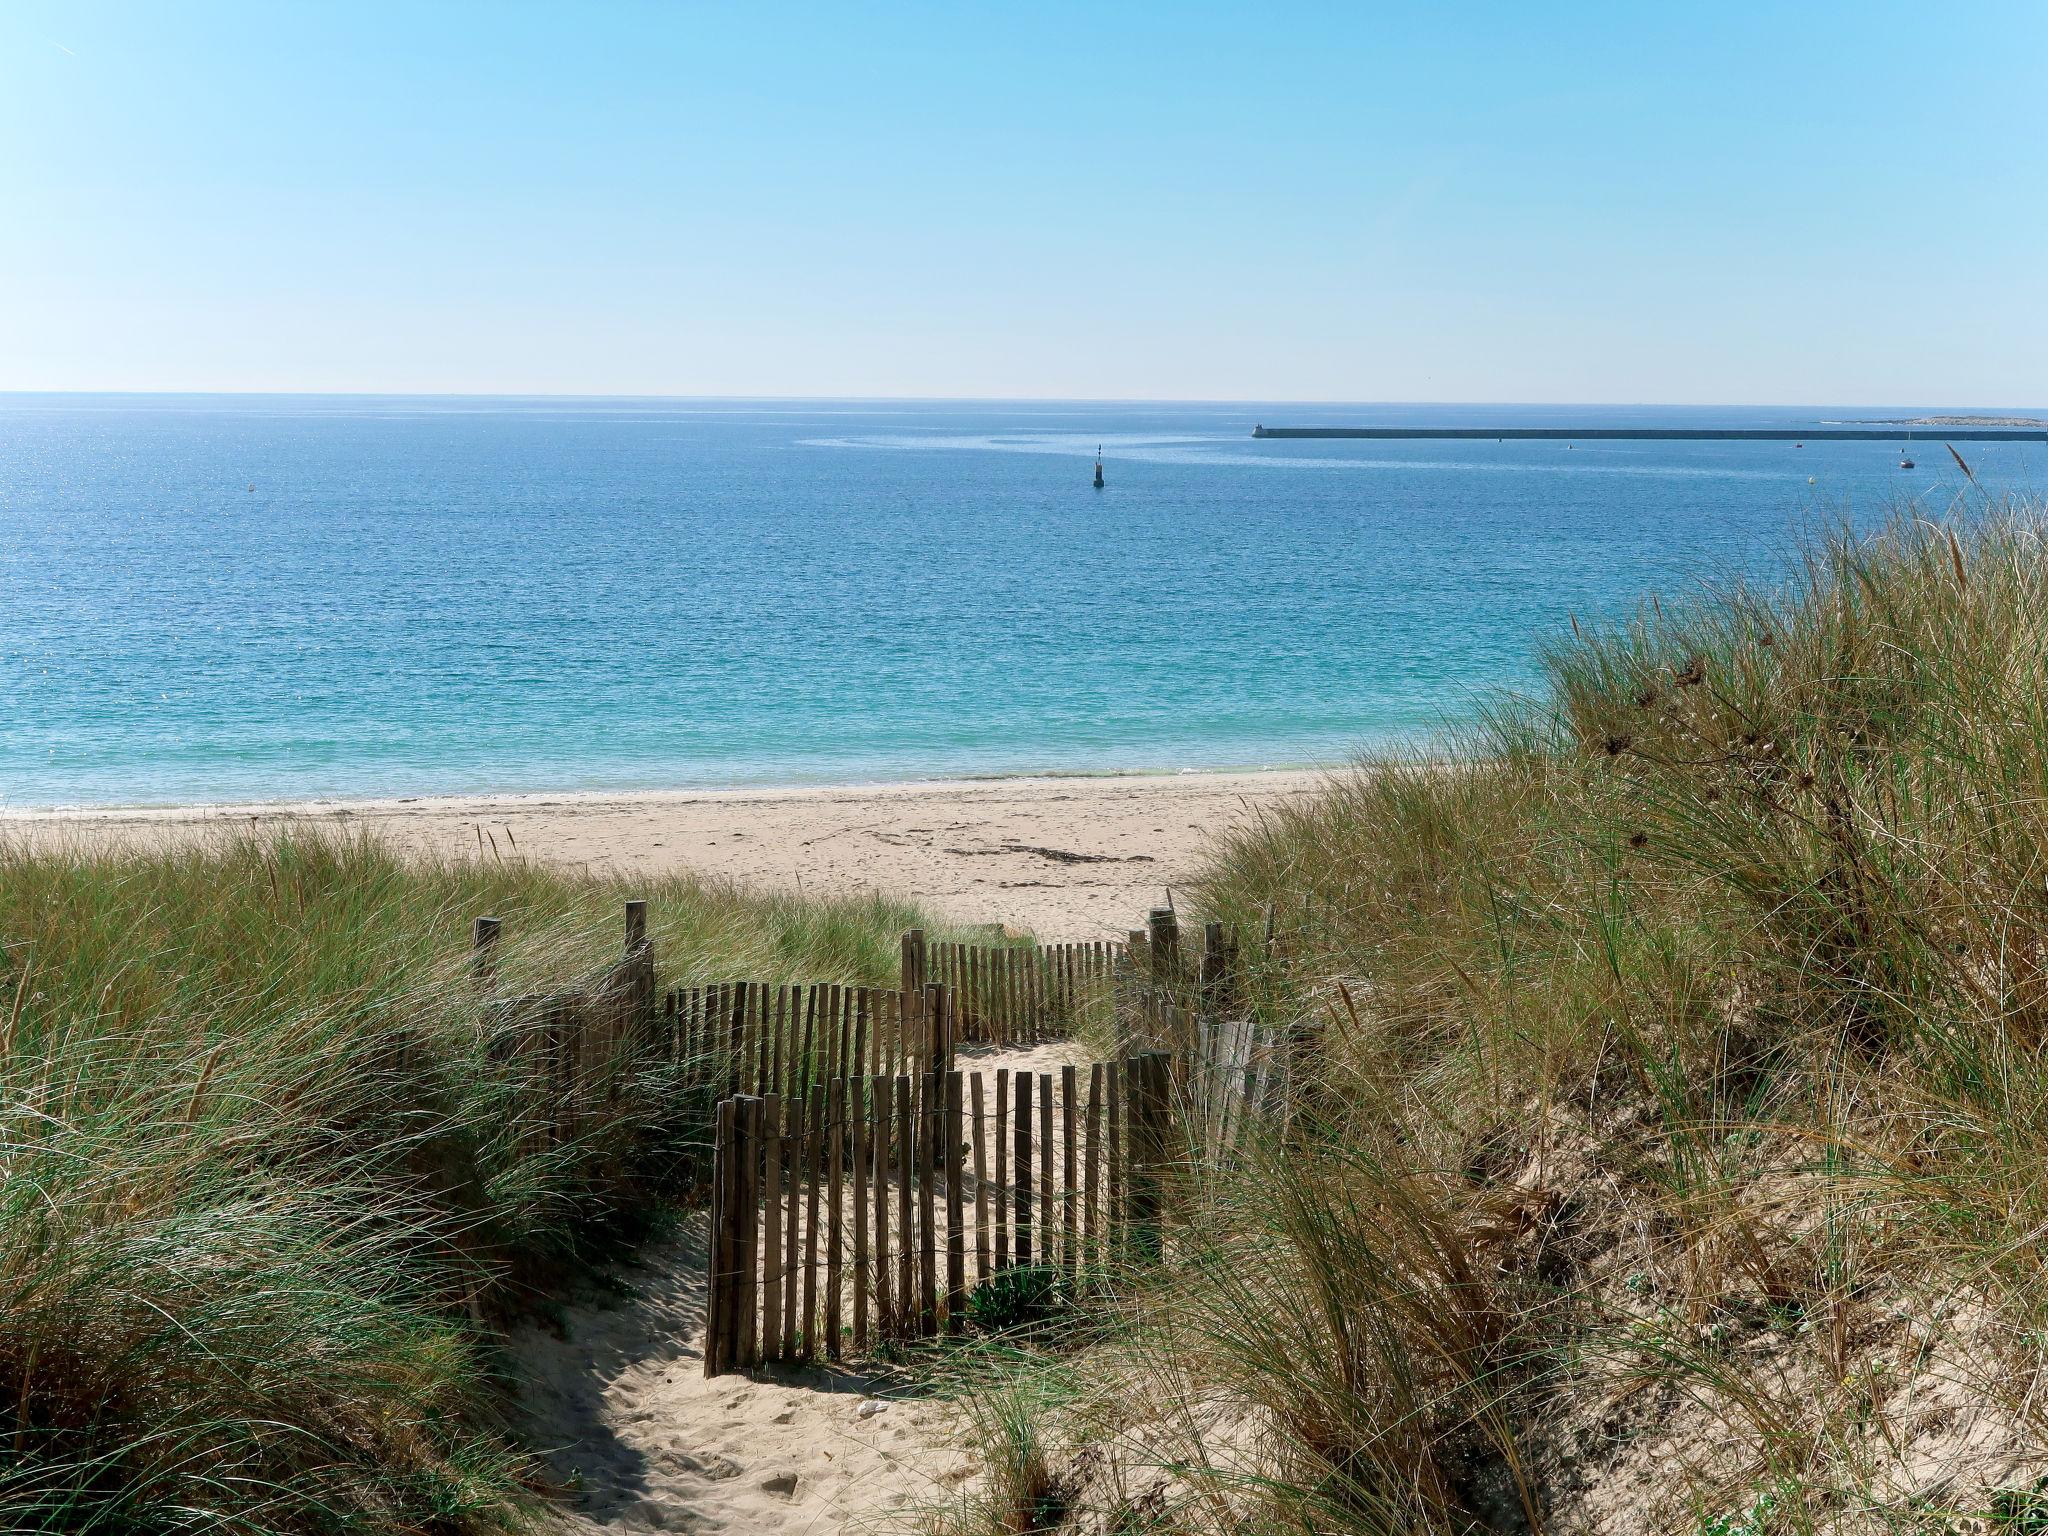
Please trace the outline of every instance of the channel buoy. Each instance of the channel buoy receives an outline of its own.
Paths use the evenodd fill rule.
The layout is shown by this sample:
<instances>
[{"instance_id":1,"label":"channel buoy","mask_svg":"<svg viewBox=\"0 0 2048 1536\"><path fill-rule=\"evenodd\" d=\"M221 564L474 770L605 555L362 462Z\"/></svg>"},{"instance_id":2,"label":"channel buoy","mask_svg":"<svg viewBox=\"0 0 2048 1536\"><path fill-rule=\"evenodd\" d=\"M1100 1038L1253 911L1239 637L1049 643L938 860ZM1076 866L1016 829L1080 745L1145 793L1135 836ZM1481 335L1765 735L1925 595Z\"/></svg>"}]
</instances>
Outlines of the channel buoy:
<instances>
[{"instance_id":1,"label":"channel buoy","mask_svg":"<svg viewBox=\"0 0 2048 1536\"><path fill-rule=\"evenodd\" d=\"M1098 445L1098 452L1094 467L1093 488L1100 490L1104 488L1105 484L1101 454L1101 445Z\"/></svg>"}]
</instances>

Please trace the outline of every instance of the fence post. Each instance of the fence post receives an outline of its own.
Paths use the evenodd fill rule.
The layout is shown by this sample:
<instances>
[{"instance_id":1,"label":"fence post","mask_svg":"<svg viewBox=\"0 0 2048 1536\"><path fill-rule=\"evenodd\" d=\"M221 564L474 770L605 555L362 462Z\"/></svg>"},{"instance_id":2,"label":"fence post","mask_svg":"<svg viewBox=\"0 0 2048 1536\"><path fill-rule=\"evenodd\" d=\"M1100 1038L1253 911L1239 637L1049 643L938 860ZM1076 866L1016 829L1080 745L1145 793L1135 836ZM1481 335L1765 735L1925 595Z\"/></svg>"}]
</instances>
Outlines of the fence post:
<instances>
[{"instance_id":1,"label":"fence post","mask_svg":"<svg viewBox=\"0 0 2048 1536\"><path fill-rule=\"evenodd\" d=\"M925 984L927 954L925 932L920 928L912 928L902 935L901 946L900 990L906 994L915 995L921 993Z\"/></svg>"},{"instance_id":2,"label":"fence post","mask_svg":"<svg viewBox=\"0 0 2048 1536\"><path fill-rule=\"evenodd\" d=\"M1177 983L1179 970L1178 930L1177 915L1171 907L1150 909L1148 923L1153 982L1158 986L1168 987Z\"/></svg>"},{"instance_id":3,"label":"fence post","mask_svg":"<svg viewBox=\"0 0 2048 1536\"><path fill-rule=\"evenodd\" d=\"M472 975L479 990L488 991L496 983L498 947L501 930L501 921L495 916L479 916L473 922Z\"/></svg>"},{"instance_id":4,"label":"fence post","mask_svg":"<svg viewBox=\"0 0 2048 1536\"><path fill-rule=\"evenodd\" d=\"M1165 1156L1164 1053L1154 1051L1130 1057L1128 1087L1130 1160L1128 1206L1131 1249L1142 1259L1153 1260L1161 1256L1160 1222L1162 1166Z\"/></svg>"},{"instance_id":5,"label":"fence post","mask_svg":"<svg viewBox=\"0 0 2048 1536\"><path fill-rule=\"evenodd\" d=\"M647 903L644 899L628 899L624 905L624 946L626 955L634 954L646 941Z\"/></svg>"}]
</instances>

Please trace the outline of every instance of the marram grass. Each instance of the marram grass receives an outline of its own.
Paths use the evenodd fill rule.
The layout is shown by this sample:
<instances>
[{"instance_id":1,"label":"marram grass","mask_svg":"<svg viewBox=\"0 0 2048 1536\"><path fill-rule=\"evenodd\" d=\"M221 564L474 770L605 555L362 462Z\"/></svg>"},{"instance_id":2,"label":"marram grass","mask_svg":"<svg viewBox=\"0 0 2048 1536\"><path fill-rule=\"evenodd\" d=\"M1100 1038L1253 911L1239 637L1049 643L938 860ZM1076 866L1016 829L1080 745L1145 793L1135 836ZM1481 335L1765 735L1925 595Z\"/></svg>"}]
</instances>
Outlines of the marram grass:
<instances>
[{"instance_id":1,"label":"marram grass","mask_svg":"<svg viewBox=\"0 0 2048 1536\"><path fill-rule=\"evenodd\" d=\"M282 836L151 854L0 846L0 1479L0 1529L447 1532L523 1521L522 1462L497 1425L489 1319L517 1306L597 1226L629 1218L661 1194L667 1160L694 1135L651 1073L573 1143L541 1150L511 1135L501 1077L490 1068L466 962L470 919L501 917L504 989L569 985L617 956L624 898L646 896L663 983L701 979L893 981L900 930L923 919L900 903L758 896L682 879L625 884L498 862L439 867L407 863L364 841Z\"/></svg>"},{"instance_id":2,"label":"marram grass","mask_svg":"<svg viewBox=\"0 0 2048 1536\"><path fill-rule=\"evenodd\" d=\"M1905 511L1869 533L1822 530L1780 584L1729 583L1552 644L1543 693L1494 705L1446 759L1364 763L1221 841L1195 895L1247 939L1276 931L1253 992L1301 1041L1294 1117L1200 1180L1165 1269L1130 1286L1120 1353L1084 1373L1114 1385L1075 1416L1127 1449L1071 1501L1107 1527L1215 1533L1623 1532L1704 1535L2048 1529L2048 789L2048 538L2038 506L2005 505L1938 521ZM1197 1404L1231 1404L1244 1431L1226 1446L1198 1426Z\"/></svg>"}]
</instances>

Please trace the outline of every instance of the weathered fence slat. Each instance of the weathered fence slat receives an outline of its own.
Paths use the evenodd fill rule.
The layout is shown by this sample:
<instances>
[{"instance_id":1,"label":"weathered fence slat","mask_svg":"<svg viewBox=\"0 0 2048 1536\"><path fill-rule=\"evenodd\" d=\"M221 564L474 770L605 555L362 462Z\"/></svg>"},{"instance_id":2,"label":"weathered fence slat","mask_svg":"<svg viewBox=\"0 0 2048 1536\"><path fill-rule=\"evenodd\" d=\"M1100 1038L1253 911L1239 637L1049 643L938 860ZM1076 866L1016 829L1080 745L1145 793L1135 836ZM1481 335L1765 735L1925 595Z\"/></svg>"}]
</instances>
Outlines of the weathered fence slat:
<instances>
[{"instance_id":1,"label":"weathered fence slat","mask_svg":"<svg viewBox=\"0 0 2048 1536\"><path fill-rule=\"evenodd\" d=\"M984 1086L982 1073L976 1071L970 1078L970 1105L975 1206L976 1284L986 1283L990 1274L990 1220L984 1121Z\"/></svg>"},{"instance_id":2,"label":"weathered fence slat","mask_svg":"<svg viewBox=\"0 0 2048 1536\"><path fill-rule=\"evenodd\" d=\"M821 1188L821 1159L825 1137L826 1091L823 1084L812 1087L804 1147L805 1177L805 1204L803 1280L803 1327L802 1356L807 1363L817 1359L819 1314L818 1301L819 1269L819 1212Z\"/></svg>"},{"instance_id":3,"label":"weathered fence slat","mask_svg":"<svg viewBox=\"0 0 2048 1536\"><path fill-rule=\"evenodd\" d=\"M1018 1266L1029 1266L1032 1261L1032 1121L1031 1110L1033 1075L1027 1071L1019 1071L1014 1074L1015 1104L1015 1169L1013 1231L1015 1258Z\"/></svg>"},{"instance_id":4,"label":"weathered fence slat","mask_svg":"<svg viewBox=\"0 0 2048 1536\"><path fill-rule=\"evenodd\" d=\"M923 1338L963 1331L975 1289L1014 1265L1056 1268L1077 1284L1119 1255L1157 1257L1171 1148L1167 1115L1176 1100L1167 1053L1044 1071L998 1069L992 1114L983 1073L958 1070L814 1082L802 1097L738 1095L720 1101L717 1111L704 1369L713 1375L774 1360L814 1363L868 1350L879 1339ZM833 1005L820 999L819 1041Z\"/></svg>"},{"instance_id":5,"label":"weathered fence slat","mask_svg":"<svg viewBox=\"0 0 2048 1536\"><path fill-rule=\"evenodd\" d=\"M798 1309L799 1293L801 1211L803 1184L806 1109L802 1098L793 1096L785 1100L785 1126L784 1147L785 1167L784 1254L782 1320L783 1333L777 1358L788 1360L796 1354L800 1320Z\"/></svg>"},{"instance_id":6,"label":"weathered fence slat","mask_svg":"<svg viewBox=\"0 0 2048 1536\"><path fill-rule=\"evenodd\" d=\"M958 1332L963 1327L966 1298L964 1205L965 1167L962 1120L963 1112L963 1076L957 1069L946 1073L944 1088L944 1113L946 1177L947 1251L946 1271L947 1275L946 1313L948 1332Z\"/></svg>"},{"instance_id":7,"label":"weathered fence slat","mask_svg":"<svg viewBox=\"0 0 2048 1536\"><path fill-rule=\"evenodd\" d=\"M848 1112L851 1117L851 1159L853 1234L853 1309L852 1340L856 1355L866 1349L868 1332L870 1273L868 1211L869 1120L863 1100L864 1076L849 1084Z\"/></svg>"},{"instance_id":8,"label":"weathered fence slat","mask_svg":"<svg viewBox=\"0 0 2048 1536\"><path fill-rule=\"evenodd\" d=\"M877 1073L871 1084L873 1127L872 1141L875 1257L876 1326L883 1337L893 1336L895 1329L892 1305L892 1273L890 1259L889 1194L890 1185L891 1111L890 1078Z\"/></svg>"},{"instance_id":9,"label":"weathered fence slat","mask_svg":"<svg viewBox=\"0 0 2048 1536\"><path fill-rule=\"evenodd\" d=\"M846 1079L836 1077L826 1090L828 1108L826 1117L828 1202L827 1250L824 1331L827 1357L836 1361L842 1354L842 1313L841 1309L844 1187L844 1156L848 1096Z\"/></svg>"},{"instance_id":10,"label":"weathered fence slat","mask_svg":"<svg viewBox=\"0 0 2048 1536\"><path fill-rule=\"evenodd\" d=\"M1061 1226L1063 1267L1071 1278L1080 1268L1077 1258L1077 1068L1067 1063L1061 1070L1062 1162Z\"/></svg>"},{"instance_id":11,"label":"weathered fence slat","mask_svg":"<svg viewBox=\"0 0 2048 1536\"><path fill-rule=\"evenodd\" d=\"M899 1251L898 1278L899 1335L906 1336L913 1331L912 1324L918 1310L916 1289L917 1241L913 1221L913 1200L915 1184L913 1166L915 1148L922 1139L912 1110L912 1080L906 1073L895 1079L896 1118L897 1122L898 1220Z\"/></svg>"},{"instance_id":12,"label":"weathered fence slat","mask_svg":"<svg viewBox=\"0 0 2048 1536\"><path fill-rule=\"evenodd\" d=\"M1083 1199L1083 1268L1092 1268L1101 1262L1098 1222L1098 1171L1100 1162L1104 1089L1104 1063L1096 1062L1090 1068Z\"/></svg>"},{"instance_id":13,"label":"weathered fence slat","mask_svg":"<svg viewBox=\"0 0 2048 1536\"><path fill-rule=\"evenodd\" d=\"M917 1214L919 1258L918 1335L929 1336L936 1332L938 1303L935 1192L936 1159L942 1134L941 1113L941 1078L934 1070L923 1078L919 1109Z\"/></svg>"},{"instance_id":14,"label":"weathered fence slat","mask_svg":"<svg viewBox=\"0 0 2048 1536\"><path fill-rule=\"evenodd\" d=\"M765 1153L763 1214L762 1222L765 1245L762 1304L764 1353L771 1358L783 1357L781 1298L784 1255L781 1213L783 1193L785 1154L781 1095L772 1094L764 1097L763 1132Z\"/></svg>"},{"instance_id":15,"label":"weathered fence slat","mask_svg":"<svg viewBox=\"0 0 2048 1536\"><path fill-rule=\"evenodd\" d=\"M738 1280L736 1290L739 1318L736 1358L747 1366L760 1362L760 1349L757 1324L759 1233L758 1207L762 1136L762 1100L751 1095L742 1101L741 1138L738 1150L738 1214L741 1231Z\"/></svg>"},{"instance_id":16,"label":"weathered fence slat","mask_svg":"<svg viewBox=\"0 0 2048 1536\"><path fill-rule=\"evenodd\" d=\"M736 1221L731 1186L737 1168L731 1135L737 1105L730 1098L718 1104L714 1133L715 1162L708 1264L707 1308L703 1350L704 1374L708 1377L723 1373L729 1363L724 1345L730 1269L729 1234Z\"/></svg>"},{"instance_id":17,"label":"weathered fence slat","mask_svg":"<svg viewBox=\"0 0 2048 1536\"><path fill-rule=\"evenodd\" d=\"M995 1110L992 1132L995 1162L995 1231L994 1235L995 1265L998 1270L1009 1268L1010 1259L1010 1207L1009 1154L1006 1133L1009 1107L1010 1073L1008 1069L998 1069L996 1073Z\"/></svg>"}]
</instances>

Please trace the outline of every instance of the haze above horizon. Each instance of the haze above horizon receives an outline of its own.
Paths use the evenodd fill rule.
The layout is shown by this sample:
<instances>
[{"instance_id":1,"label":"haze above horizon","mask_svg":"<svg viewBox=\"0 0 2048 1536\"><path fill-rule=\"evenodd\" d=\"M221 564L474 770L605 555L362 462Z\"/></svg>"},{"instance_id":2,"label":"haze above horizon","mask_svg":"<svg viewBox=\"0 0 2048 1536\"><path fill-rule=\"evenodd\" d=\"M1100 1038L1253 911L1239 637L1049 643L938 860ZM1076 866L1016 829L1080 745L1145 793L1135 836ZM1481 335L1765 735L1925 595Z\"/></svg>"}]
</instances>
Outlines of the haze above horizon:
<instances>
[{"instance_id":1,"label":"haze above horizon","mask_svg":"<svg viewBox=\"0 0 2048 1536\"><path fill-rule=\"evenodd\" d=\"M858 398L1803 403L2020 408L2048 404L2048 315L2036 269L2048 236L2048 183L2031 118L2048 9L2028 2L1968 5L1931 22L1905 7L1729 5L1698 17L1581 3L1533 11L1491 4L1440 16L1327 9L1264 28L1235 8L849 9L197 4L172 10L122 3L19 3L0 13L0 389Z\"/></svg>"}]
</instances>

